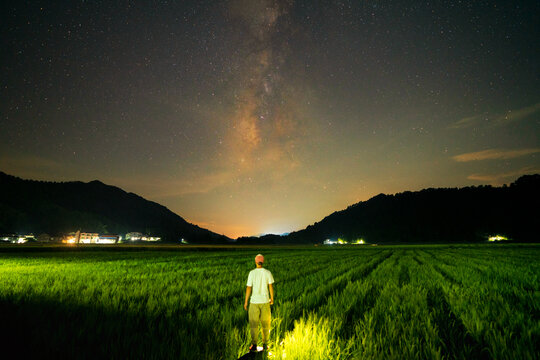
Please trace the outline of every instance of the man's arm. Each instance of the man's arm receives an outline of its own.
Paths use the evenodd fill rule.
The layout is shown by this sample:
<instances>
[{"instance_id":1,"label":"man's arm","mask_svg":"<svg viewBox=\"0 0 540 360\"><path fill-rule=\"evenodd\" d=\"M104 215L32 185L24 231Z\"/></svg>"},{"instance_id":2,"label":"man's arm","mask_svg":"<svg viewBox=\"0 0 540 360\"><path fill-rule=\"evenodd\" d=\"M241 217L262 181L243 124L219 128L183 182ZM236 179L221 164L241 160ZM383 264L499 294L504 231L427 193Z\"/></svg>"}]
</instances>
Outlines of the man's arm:
<instances>
[{"instance_id":1,"label":"man's arm","mask_svg":"<svg viewBox=\"0 0 540 360\"><path fill-rule=\"evenodd\" d=\"M251 294L252 288L251 286L247 286L246 288L246 292L244 305L244 309L247 310L248 305L248 301Z\"/></svg>"},{"instance_id":2,"label":"man's arm","mask_svg":"<svg viewBox=\"0 0 540 360\"><path fill-rule=\"evenodd\" d=\"M274 301L274 293L273 284L269 284L270 300L270 305L273 305Z\"/></svg>"}]
</instances>

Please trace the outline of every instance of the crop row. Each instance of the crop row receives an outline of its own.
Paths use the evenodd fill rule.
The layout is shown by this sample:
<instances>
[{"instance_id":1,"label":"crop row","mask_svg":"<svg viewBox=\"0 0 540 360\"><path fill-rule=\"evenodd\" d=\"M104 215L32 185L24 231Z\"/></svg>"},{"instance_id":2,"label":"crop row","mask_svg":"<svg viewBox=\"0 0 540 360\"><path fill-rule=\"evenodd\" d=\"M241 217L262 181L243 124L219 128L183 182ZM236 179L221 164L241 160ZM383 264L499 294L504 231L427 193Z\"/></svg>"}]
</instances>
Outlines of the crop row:
<instances>
[{"instance_id":1,"label":"crop row","mask_svg":"<svg viewBox=\"0 0 540 360\"><path fill-rule=\"evenodd\" d=\"M364 280L351 283L341 292L329 298L327 304L314 313L296 322L294 330L284 336L284 340L276 349L276 358L310 358L314 359L337 358L534 358L538 351L539 324L537 314L538 298L524 297L523 284L512 287L510 291L519 295L501 302L498 293L507 283L495 273L476 271L476 262L471 263L468 256L461 256L456 250L448 258L446 250L429 252L415 250L396 250L391 258L376 269ZM447 264L453 259L461 265L453 266ZM507 254L495 252L495 259ZM520 269L526 271L531 265L522 265ZM298 351L298 347L313 350ZM440 269L444 269L446 276L442 275ZM471 314L477 314L475 318L471 320ZM515 317L512 321L509 314Z\"/></svg>"}]
</instances>

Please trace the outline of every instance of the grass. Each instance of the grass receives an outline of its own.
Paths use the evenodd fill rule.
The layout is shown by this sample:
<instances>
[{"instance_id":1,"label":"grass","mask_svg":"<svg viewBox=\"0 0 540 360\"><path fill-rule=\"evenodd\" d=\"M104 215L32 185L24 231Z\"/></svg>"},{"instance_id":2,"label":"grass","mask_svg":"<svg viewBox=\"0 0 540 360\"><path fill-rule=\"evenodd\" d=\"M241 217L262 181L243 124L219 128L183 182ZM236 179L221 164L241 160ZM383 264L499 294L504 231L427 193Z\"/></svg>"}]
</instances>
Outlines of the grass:
<instances>
[{"instance_id":1,"label":"grass","mask_svg":"<svg viewBox=\"0 0 540 360\"><path fill-rule=\"evenodd\" d=\"M255 247L212 248L176 247L90 247L71 249L52 247L0 247L0 311L3 333L0 337L4 349L18 350L20 357L46 358L236 359L248 351L249 339L247 314L242 308L247 274L253 267L253 255L263 251L276 281L276 303L272 309L271 350L267 357L277 359L533 359L540 355L540 245L503 245L336 247L279 247L262 249Z\"/></svg>"}]
</instances>

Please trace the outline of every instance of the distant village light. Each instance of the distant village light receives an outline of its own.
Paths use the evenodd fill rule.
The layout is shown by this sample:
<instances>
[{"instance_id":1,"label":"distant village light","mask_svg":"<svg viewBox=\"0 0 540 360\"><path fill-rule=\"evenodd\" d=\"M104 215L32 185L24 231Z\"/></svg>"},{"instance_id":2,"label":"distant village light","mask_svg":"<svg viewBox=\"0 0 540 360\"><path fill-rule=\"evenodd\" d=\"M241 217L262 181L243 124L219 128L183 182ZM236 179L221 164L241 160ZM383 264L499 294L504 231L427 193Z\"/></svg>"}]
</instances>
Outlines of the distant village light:
<instances>
[{"instance_id":1,"label":"distant village light","mask_svg":"<svg viewBox=\"0 0 540 360\"><path fill-rule=\"evenodd\" d=\"M504 241L509 240L509 238L505 236L497 234L497 235L490 236L488 237L488 241L493 242L500 241Z\"/></svg>"},{"instance_id":2,"label":"distant village light","mask_svg":"<svg viewBox=\"0 0 540 360\"><path fill-rule=\"evenodd\" d=\"M133 241L137 241L142 239L143 234L139 232L131 232L126 234L126 240Z\"/></svg>"},{"instance_id":3,"label":"distant village light","mask_svg":"<svg viewBox=\"0 0 540 360\"><path fill-rule=\"evenodd\" d=\"M97 233L88 233L77 231L76 233L72 233L65 235L62 241L63 243L72 244L115 244L119 242L123 238L119 235L114 235L110 234L106 235Z\"/></svg>"},{"instance_id":4,"label":"distant village light","mask_svg":"<svg viewBox=\"0 0 540 360\"><path fill-rule=\"evenodd\" d=\"M162 237L152 236L146 235L139 232L131 232L126 234L126 240L133 241L149 241L153 242L160 241Z\"/></svg>"},{"instance_id":5,"label":"distant village light","mask_svg":"<svg viewBox=\"0 0 540 360\"><path fill-rule=\"evenodd\" d=\"M341 238L339 238L336 240L328 239L324 240L323 244L328 245L333 245L337 244L340 245L344 245L349 244L349 242ZM350 242L350 244L357 245L362 244L366 244L365 240L362 238L358 239L353 242Z\"/></svg>"},{"instance_id":6,"label":"distant village light","mask_svg":"<svg viewBox=\"0 0 540 360\"><path fill-rule=\"evenodd\" d=\"M134 241L136 240L146 242L160 242L162 237L145 235L140 233L128 233L125 239L122 235L116 234L103 234L87 232L83 232L79 231L64 234L58 237L51 237L47 234L41 234L37 237L32 234L18 234L0 235L0 243L23 244L33 242L39 243L58 242L65 244L114 244L121 243L123 239Z\"/></svg>"}]
</instances>

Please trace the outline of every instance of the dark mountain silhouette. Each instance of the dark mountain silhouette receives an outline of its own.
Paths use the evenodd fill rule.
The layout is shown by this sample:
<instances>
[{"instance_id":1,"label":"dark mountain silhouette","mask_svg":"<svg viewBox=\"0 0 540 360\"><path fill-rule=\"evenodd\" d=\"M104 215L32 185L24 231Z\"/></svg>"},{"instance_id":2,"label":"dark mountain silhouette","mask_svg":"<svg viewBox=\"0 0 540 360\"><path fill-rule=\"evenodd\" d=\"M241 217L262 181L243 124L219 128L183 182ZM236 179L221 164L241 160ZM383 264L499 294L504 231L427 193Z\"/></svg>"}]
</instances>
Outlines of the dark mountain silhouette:
<instances>
[{"instance_id":1,"label":"dark mountain silhouette","mask_svg":"<svg viewBox=\"0 0 540 360\"><path fill-rule=\"evenodd\" d=\"M320 243L327 239L341 238L350 242L361 238L370 243L407 243L472 242L485 241L488 235L503 234L514 240L524 242L538 242L540 210L540 175L525 175L508 186L498 187L487 186L429 189L413 192L409 191L393 195L380 194L367 201L351 205L347 209L333 213L319 222L285 236L267 235L260 237L244 237L237 239L236 244L273 244ZM227 244L230 239L189 223L163 206L113 186L106 185L98 181L57 183L22 179L0 172L0 233L47 233L53 235L76 231L121 234L134 231L161 237L168 242L178 242L182 237L191 243Z\"/></svg>"},{"instance_id":2,"label":"dark mountain silhouette","mask_svg":"<svg viewBox=\"0 0 540 360\"><path fill-rule=\"evenodd\" d=\"M166 242L177 242L183 238L192 243L227 243L230 239L189 223L163 206L132 193L128 193L119 188L94 181L88 183L78 182L63 182L59 183L29 180L25 180L0 172L0 233L26 233L58 235L74 231L122 234L129 232L140 232L148 235L159 236Z\"/></svg>"},{"instance_id":3,"label":"dark mountain silhouette","mask_svg":"<svg viewBox=\"0 0 540 360\"><path fill-rule=\"evenodd\" d=\"M503 234L515 241L526 242L538 242L540 226L540 174L523 176L509 186L498 187L486 186L459 188L432 188L414 192L409 191L393 195L380 194L367 201L355 204L344 210L336 212L303 230L291 233L287 236L268 235L260 238L239 238L236 243L272 243L276 244L295 243L320 243L327 239L341 238L350 241L362 238L369 243L429 243L476 242L485 241L489 235Z\"/></svg>"}]
</instances>

